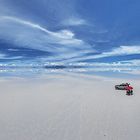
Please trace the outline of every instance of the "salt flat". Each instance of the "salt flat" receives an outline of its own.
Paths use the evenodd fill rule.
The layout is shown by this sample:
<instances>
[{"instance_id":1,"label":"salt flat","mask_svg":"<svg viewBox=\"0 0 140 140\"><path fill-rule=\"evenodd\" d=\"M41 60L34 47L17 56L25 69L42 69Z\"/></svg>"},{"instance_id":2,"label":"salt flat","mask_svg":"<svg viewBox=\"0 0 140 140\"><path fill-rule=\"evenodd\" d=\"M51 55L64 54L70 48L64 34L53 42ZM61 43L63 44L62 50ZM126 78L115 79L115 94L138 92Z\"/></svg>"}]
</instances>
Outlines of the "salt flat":
<instances>
[{"instance_id":1,"label":"salt flat","mask_svg":"<svg viewBox=\"0 0 140 140\"><path fill-rule=\"evenodd\" d=\"M130 80L126 82L131 82L134 87L134 96L126 96L124 91L117 91L114 89L114 85L123 82L122 79L111 79L99 77L94 77L90 78L85 76L81 77L77 76L57 76L59 75L38 79L6 79L0 80L0 140L133 140L139 140L140 138L140 94L140 87L139 85L140 81L136 80Z\"/></svg>"}]
</instances>

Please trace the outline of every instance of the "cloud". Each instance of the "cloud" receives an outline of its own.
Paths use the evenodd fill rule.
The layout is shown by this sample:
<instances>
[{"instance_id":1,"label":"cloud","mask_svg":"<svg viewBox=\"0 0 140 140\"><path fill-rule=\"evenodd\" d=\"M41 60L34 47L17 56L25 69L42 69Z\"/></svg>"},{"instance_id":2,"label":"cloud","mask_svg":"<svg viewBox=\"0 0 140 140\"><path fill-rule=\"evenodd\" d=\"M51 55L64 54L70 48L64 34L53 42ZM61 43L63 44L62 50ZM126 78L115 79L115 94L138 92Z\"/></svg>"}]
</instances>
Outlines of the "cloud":
<instances>
[{"instance_id":1,"label":"cloud","mask_svg":"<svg viewBox=\"0 0 140 140\"><path fill-rule=\"evenodd\" d=\"M28 48L51 52L55 54L58 54L58 57L61 56L61 58L67 58L67 56L73 56L73 52L75 51L75 55L82 55L84 49L90 50L92 48L87 43L82 40L75 37L75 33L69 30L65 29L60 30L55 32L51 31L44 27L43 27L39 24L33 23L33 22L22 19L16 17L6 16L1 16L0 19L0 38L4 40L9 41L14 44L20 47L20 46Z\"/></svg>"},{"instance_id":2,"label":"cloud","mask_svg":"<svg viewBox=\"0 0 140 140\"><path fill-rule=\"evenodd\" d=\"M111 52L105 52L98 56L99 57L105 57L112 56L127 55L136 54L140 54L140 46L121 46L118 48L113 49Z\"/></svg>"},{"instance_id":3,"label":"cloud","mask_svg":"<svg viewBox=\"0 0 140 140\"><path fill-rule=\"evenodd\" d=\"M0 59L4 59L6 55L1 53L0 55Z\"/></svg>"},{"instance_id":4,"label":"cloud","mask_svg":"<svg viewBox=\"0 0 140 140\"><path fill-rule=\"evenodd\" d=\"M34 28L38 29L47 33L48 33L50 32L46 29L37 24L35 24L31 22L20 19L19 19L15 17L5 16L1 16L1 20L8 20L16 22L22 24L29 26L33 28Z\"/></svg>"},{"instance_id":5,"label":"cloud","mask_svg":"<svg viewBox=\"0 0 140 140\"><path fill-rule=\"evenodd\" d=\"M87 59L96 58L94 59L100 58L114 56L128 55L135 54L140 54L140 46L121 46L117 48L116 48L109 52L104 52L98 55L92 56Z\"/></svg>"},{"instance_id":6,"label":"cloud","mask_svg":"<svg viewBox=\"0 0 140 140\"><path fill-rule=\"evenodd\" d=\"M7 50L10 51L15 51L15 52L19 51L19 49L15 49L11 48Z\"/></svg>"},{"instance_id":7,"label":"cloud","mask_svg":"<svg viewBox=\"0 0 140 140\"><path fill-rule=\"evenodd\" d=\"M74 45L81 44L83 41L79 39L77 39L73 36L75 36L75 34L69 30L61 30L57 32L53 32L48 30L48 29L42 27L38 24L35 24L29 21L23 20L15 17L3 16L2 15L1 20L7 20L12 21L20 24L28 26L32 28L34 28L44 32L45 33L46 33L52 37L54 39L56 39L56 43L58 43L66 45L72 44Z\"/></svg>"},{"instance_id":8,"label":"cloud","mask_svg":"<svg viewBox=\"0 0 140 140\"><path fill-rule=\"evenodd\" d=\"M1 53L0 54L0 59L8 60L21 59L23 57L21 56L14 56L10 57L5 54Z\"/></svg>"},{"instance_id":9,"label":"cloud","mask_svg":"<svg viewBox=\"0 0 140 140\"><path fill-rule=\"evenodd\" d=\"M61 23L64 25L68 26L72 26L85 25L88 23L83 19L73 17L71 18L66 19Z\"/></svg>"},{"instance_id":10,"label":"cloud","mask_svg":"<svg viewBox=\"0 0 140 140\"><path fill-rule=\"evenodd\" d=\"M72 61L80 61L90 59L96 59L108 57L119 56L131 55L140 54L140 46L120 46L120 47L110 50L112 51L107 52L103 52L100 54L96 55L92 55L84 57L78 58L73 59Z\"/></svg>"}]
</instances>

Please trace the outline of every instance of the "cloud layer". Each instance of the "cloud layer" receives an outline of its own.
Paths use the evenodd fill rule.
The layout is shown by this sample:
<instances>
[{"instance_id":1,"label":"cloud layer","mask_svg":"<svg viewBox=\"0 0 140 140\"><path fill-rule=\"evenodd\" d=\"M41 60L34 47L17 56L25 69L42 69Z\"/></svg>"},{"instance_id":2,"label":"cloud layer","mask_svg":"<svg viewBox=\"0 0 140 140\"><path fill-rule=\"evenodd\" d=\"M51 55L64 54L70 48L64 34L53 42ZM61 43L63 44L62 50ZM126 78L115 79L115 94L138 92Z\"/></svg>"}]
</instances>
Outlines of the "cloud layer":
<instances>
[{"instance_id":1,"label":"cloud layer","mask_svg":"<svg viewBox=\"0 0 140 140\"><path fill-rule=\"evenodd\" d=\"M25 64L38 63L43 64L46 62L61 62L65 64L70 63L79 63L79 61L93 64L93 62L97 65L96 61L101 65L113 65L109 61L115 62L116 66L120 65L116 62L123 62L128 59L128 60L132 61L140 58L139 22L139 18L135 11L139 2L133 3L134 7L119 0L115 2L117 4L112 3L112 9L107 1L100 2L96 1L89 0L89 3L79 0L73 0L69 1L61 0L60 1L56 0L32 0L28 1L22 0L1 0L0 11L0 59L1 63L15 63ZM125 11L129 12L129 16L121 14L127 12ZM129 64L133 66L134 62ZM120 61L116 59L120 57ZM121 1L122 5L119 5ZM102 9L102 12L99 10ZM119 9L121 10L114 10Z\"/></svg>"},{"instance_id":2,"label":"cloud layer","mask_svg":"<svg viewBox=\"0 0 140 140\"><path fill-rule=\"evenodd\" d=\"M0 34L0 38L4 40L9 41L19 47L21 46L26 48L30 48L43 51L51 52L57 55L61 55L62 58L66 58L67 55L72 56L81 55L85 52L83 51L86 50L90 49L90 45L87 44L87 43L80 39L77 39L72 31L65 29L54 32L47 29L38 24L32 23L32 22L21 19L14 17L5 16L1 16L0 19L0 30L1 30Z\"/></svg>"},{"instance_id":3,"label":"cloud layer","mask_svg":"<svg viewBox=\"0 0 140 140\"><path fill-rule=\"evenodd\" d=\"M100 53L100 54L88 56L84 57L78 58L73 59L72 61L81 61L89 59L96 59L110 57L119 56L117 57L121 56L125 56L130 55L140 54L140 46L122 46L118 47L114 49L110 50L112 51L104 52Z\"/></svg>"}]
</instances>

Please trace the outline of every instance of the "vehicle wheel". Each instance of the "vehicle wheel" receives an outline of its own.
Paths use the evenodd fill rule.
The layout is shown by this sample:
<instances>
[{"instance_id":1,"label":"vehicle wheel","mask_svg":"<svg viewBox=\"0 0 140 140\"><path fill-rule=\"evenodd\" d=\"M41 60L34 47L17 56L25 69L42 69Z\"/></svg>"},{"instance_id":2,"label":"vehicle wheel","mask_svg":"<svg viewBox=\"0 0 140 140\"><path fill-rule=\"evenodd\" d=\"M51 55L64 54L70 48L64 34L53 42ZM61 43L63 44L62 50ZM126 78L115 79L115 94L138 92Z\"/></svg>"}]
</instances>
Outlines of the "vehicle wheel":
<instances>
[{"instance_id":1,"label":"vehicle wheel","mask_svg":"<svg viewBox=\"0 0 140 140\"><path fill-rule=\"evenodd\" d=\"M127 90L126 95L130 95L130 91L128 91Z\"/></svg>"},{"instance_id":2,"label":"vehicle wheel","mask_svg":"<svg viewBox=\"0 0 140 140\"><path fill-rule=\"evenodd\" d=\"M131 90L131 95L133 95L133 90Z\"/></svg>"}]
</instances>

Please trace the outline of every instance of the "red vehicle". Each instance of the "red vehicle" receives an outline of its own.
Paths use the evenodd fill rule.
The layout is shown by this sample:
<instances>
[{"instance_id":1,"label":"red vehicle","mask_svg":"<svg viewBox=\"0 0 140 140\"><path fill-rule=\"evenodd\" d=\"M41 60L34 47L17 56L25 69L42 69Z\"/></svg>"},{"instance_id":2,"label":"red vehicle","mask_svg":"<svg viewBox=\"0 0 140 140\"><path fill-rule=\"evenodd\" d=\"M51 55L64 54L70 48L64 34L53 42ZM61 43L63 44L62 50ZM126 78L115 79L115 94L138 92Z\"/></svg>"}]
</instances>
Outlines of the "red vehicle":
<instances>
[{"instance_id":1,"label":"red vehicle","mask_svg":"<svg viewBox=\"0 0 140 140\"><path fill-rule=\"evenodd\" d=\"M133 88L134 87L130 86L131 85L127 83L123 83L119 85L115 85L115 89L118 90L126 90L126 94L129 95L133 95Z\"/></svg>"},{"instance_id":2,"label":"red vehicle","mask_svg":"<svg viewBox=\"0 0 140 140\"><path fill-rule=\"evenodd\" d=\"M128 95L133 95L133 87L131 86L127 86L125 87L127 94Z\"/></svg>"}]
</instances>

